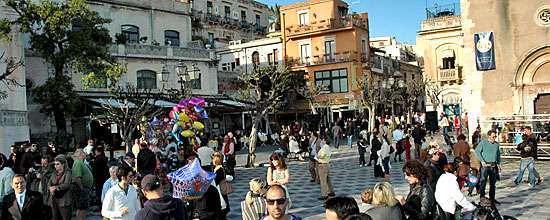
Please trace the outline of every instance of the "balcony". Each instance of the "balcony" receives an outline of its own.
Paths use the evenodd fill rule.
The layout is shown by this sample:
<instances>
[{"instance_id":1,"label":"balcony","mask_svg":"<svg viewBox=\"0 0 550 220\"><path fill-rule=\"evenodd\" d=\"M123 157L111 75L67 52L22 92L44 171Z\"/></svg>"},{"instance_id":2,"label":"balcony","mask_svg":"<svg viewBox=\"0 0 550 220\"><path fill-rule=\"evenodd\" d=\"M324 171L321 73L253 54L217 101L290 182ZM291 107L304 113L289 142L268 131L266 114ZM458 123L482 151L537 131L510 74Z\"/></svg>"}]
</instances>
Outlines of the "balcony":
<instances>
[{"instance_id":1,"label":"balcony","mask_svg":"<svg viewBox=\"0 0 550 220\"><path fill-rule=\"evenodd\" d=\"M461 79L461 69L460 67L456 67L452 69L442 69L438 68L438 81L443 83L444 82L452 82L454 81L459 82Z\"/></svg>"},{"instance_id":2,"label":"balcony","mask_svg":"<svg viewBox=\"0 0 550 220\"><path fill-rule=\"evenodd\" d=\"M206 16L206 20L210 23L216 24L220 22L221 18L220 16L215 15L211 14L207 14Z\"/></svg>"},{"instance_id":3,"label":"balcony","mask_svg":"<svg viewBox=\"0 0 550 220\"><path fill-rule=\"evenodd\" d=\"M341 18L336 18L326 19L315 21L310 22L310 24L306 25L291 25L286 27L287 33L288 36L299 35L305 33L326 30L336 29L348 27L357 27L363 29L368 30L368 18L357 16L348 15Z\"/></svg>"},{"instance_id":4,"label":"balcony","mask_svg":"<svg viewBox=\"0 0 550 220\"><path fill-rule=\"evenodd\" d=\"M315 65L320 65L338 63L352 61L356 61L367 62L366 53L361 53L354 51L344 51L340 52L335 52L332 54L315 55L312 57L303 57L305 58L297 57L291 58L287 60L289 64L287 64L289 68L298 67L310 66Z\"/></svg>"},{"instance_id":5,"label":"balcony","mask_svg":"<svg viewBox=\"0 0 550 220\"><path fill-rule=\"evenodd\" d=\"M210 55L210 51L203 49L196 49L181 47L175 47L155 45L132 44L120 45L113 44L109 46L109 51L113 56L118 57L146 58L169 59L174 59L174 57L180 57L200 59L211 59Z\"/></svg>"}]
</instances>

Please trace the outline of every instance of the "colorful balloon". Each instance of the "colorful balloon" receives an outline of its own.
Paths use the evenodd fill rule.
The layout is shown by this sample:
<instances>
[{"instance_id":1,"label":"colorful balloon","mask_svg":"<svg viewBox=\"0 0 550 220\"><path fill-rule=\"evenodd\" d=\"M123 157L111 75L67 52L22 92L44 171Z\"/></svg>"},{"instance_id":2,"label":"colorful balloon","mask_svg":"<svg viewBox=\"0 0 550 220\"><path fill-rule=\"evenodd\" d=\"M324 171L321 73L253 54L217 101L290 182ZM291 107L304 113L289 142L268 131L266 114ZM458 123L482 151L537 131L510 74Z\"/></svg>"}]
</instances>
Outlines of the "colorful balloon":
<instances>
[{"instance_id":1,"label":"colorful balloon","mask_svg":"<svg viewBox=\"0 0 550 220\"><path fill-rule=\"evenodd\" d=\"M204 125L200 122L196 121L193 123L193 128L200 130L204 129Z\"/></svg>"},{"instance_id":2,"label":"colorful balloon","mask_svg":"<svg viewBox=\"0 0 550 220\"><path fill-rule=\"evenodd\" d=\"M186 130L182 132L181 131L181 135L185 137L191 137L195 135L193 131L189 130Z\"/></svg>"}]
</instances>

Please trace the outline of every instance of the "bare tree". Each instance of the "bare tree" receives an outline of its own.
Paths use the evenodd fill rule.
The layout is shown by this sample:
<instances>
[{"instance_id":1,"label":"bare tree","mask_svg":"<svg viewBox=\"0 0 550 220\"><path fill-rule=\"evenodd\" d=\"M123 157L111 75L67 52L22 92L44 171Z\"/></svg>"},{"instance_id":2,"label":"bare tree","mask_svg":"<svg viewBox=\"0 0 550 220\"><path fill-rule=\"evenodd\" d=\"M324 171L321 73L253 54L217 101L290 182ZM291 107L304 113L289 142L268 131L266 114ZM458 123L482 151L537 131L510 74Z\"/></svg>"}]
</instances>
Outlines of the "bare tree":
<instances>
[{"instance_id":1,"label":"bare tree","mask_svg":"<svg viewBox=\"0 0 550 220\"><path fill-rule=\"evenodd\" d=\"M408 123L412 125L412 113L417 105L417 101L422 97L426 96L427 81L412 80L414 81L407 83L407 85L403 88L402 92L402 96L407 106L408 113L409 117L409 119Z\"/></svg>"},{"instance_id":2,"label":"bare tree","mask_svg":"<svg viewBox=\"0 0 550 220\"><path fill-rule=\"evenodd\" d=\"M426 93L431 102L436 110L441 103L441 98L440 96L442 92L442 89L440 85L436 82L430 79L426 79L424 82L426 90Z\"/></svg>"},{"instance_id":3,"label":"bare tree","mask_svg":"<svg viewBox=\"0 0 550 220\"><path fill-rule=\"evenodd\" d=\"M298 88L298 93L306 98L308 101L313 115L317 115L318 114L315 103L315 98L322 94L329 89L326 85L315 85L311 82L309 82L305 84L305 86Z\"/></svg>"},{"instance_id":4,"label":"bare tree","mask_svg":"<svg viewBox=\"0 0 550 220\"><path fill-rule=\"evenodd\" d=\"M104 124L117 124L120 129L120 136L125 142L127 153L130 149L133 131L138 128L136 127L142 124L143 118L150 119L161 114L163 107L155 105L157 101L162 100L162 92L154 92L149 89L139 89L131 85L120 87L113 88L110 92L112 97L105 99L101 106L105 113L100 116L91 114L92 119Z\"/></svg>"},{"instance_id":5,"label":"bare tree","mask_svg":"<svg viewBox=\"0 0 550 220\"><path fill-rule=\"evenodd\" d=\"M0 63L6 65L5 69L0 73L0 82L2 82L7 88L11 90L13 85L14 86L23 86L23 84L22 84L15 79L12 74L14 74L15 70L20 67L24 66L24 61L21 59L17 60L16 58L10 57L6 57L5 52L0 55ZM8 98L7 97L7 92L5 91L0 91L0 100Z\"/></svg>"},{"instance_id":6,"label":"bare tree","mask_svg":"<svg viewBox=\"0 0 550 220\"><path fill-rule=\"evenodd\" d=\"M379 89L376 89L374 82L376 82L375 77L371 72L365 70L362 77L357 81L358 87L361 92L361 97L360 101L362 106L363 106L367 109L369 118L368 117L369 123L369 130L372 131L375 126L375 120L376 104L383 100ZM367 69L371 69L368 66Z\"/></svg>"},{"instance_id":7,"label":"bare tree","mask_svg":"<svg viewBox=\"0 0 550 220\"><path fill-rule=\"evenodd\" d=\"M275 66L268 66L261 68L255 68L248 74L245 73L239 77L244 84L245 88L239 91L238 96L239 99L255 103L254 107L256 114L253 119L252 128L250 135L249 157L246 167L255 167L255 148L257 140L257 135L262 118L266 117L268 113L276 109L281 103L289 89L293 88L301 80L305 80L302 74L294 72L281 71Z\"/></svg>"}]
</instances>

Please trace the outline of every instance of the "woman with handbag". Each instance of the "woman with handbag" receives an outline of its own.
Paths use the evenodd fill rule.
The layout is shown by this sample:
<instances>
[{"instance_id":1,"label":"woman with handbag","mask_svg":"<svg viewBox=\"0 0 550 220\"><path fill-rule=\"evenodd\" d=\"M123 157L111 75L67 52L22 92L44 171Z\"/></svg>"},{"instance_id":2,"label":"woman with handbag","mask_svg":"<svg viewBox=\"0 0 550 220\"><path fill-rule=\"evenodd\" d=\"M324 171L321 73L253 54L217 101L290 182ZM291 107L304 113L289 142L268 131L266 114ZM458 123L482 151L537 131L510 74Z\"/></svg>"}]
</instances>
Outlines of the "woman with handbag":
<instances>
[{"instance_id":1,"label":"woman with handbag","mask_svg":"<svg viewBox=\"0 0 550 220\"><path fill-rule=\"evenodd\" d=\"M289 182L290 177L289 170L285 163L284 159L280 153L273 153L270 157L270 166L267 172L267 181L269 186L276 185L281 185L286 191L286 197L289 201L287 206L287 210L290 209L292 202L289 195L289 191L286 186Z\"/></svg>"},{"instance_id":2,"label":"woman with handbag","mask_svg":"<svg viewBox=\"0 0 550 220\"><path fill-rule=\"evenodd\" d=\"M70 170L66 168L67 161L64 155L58 155L54 160L54 166L56 171L54 175L52 175L48 182L48 188L50 192L51 196L48 203L52 208L53 219L70 220L72 215L71 204L72 199L70 187L71 187L72 175Z\"/></svg>"},{"instance_id":3,"label":"woman with handbag","mask_svg":"<svg viewBox=\"0 0 550 220\"><path fill-rule=\"evenodd\" d=\"M221 184L228 184L227 180L226 179L226 172L222 164L223 164L223 155L221 152L217 151L213 153L213 157L214 173L216 174L214 182L220 191L225 202L226 206L224 209L222 206L222 210L223 216L227 216L227 215L230 210L229 201L228 196L229 192L222 192L225 191L221 189Z\"/></svg>"}]
</instances>

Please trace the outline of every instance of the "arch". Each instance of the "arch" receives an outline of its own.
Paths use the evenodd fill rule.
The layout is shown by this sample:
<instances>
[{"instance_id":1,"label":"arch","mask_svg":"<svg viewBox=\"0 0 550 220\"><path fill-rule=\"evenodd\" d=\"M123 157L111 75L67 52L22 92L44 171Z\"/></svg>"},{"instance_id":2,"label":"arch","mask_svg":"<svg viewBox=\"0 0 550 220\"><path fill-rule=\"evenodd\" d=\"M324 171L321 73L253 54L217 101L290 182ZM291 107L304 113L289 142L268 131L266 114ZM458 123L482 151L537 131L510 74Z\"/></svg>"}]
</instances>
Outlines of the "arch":
<instances>
[{"instance_id":1,"label":"arch","mask_svg":"<svg viewBox=\"0 0 550 220\"><path fill-rule=\"evenodd\" d=\"M550 58L550 44L546 44L535 48L528 52L523 57L520 61L518 66L516 68L514 75L514 80L513 85L517 87L524 87L525 75L529 67L534 67L531 65L536 65L538 59L538 67L540 68L541 64L545 63L544 56ZM532 80L534 75L530 75L528 79Z\"/></svg>"},{"instance_id":2,"label":"arch","mask_svg":"<svg viewBox=\"0 0 550 220\"><path fill-rule=\"evenodd\" d=\"M136 44L139 43L139 27L134 25L128 24L124 24L126 25L121 25L121 33L127 38L127 42L130 43Z\"/></svg>"},{"instance_id":3,"label":"arch","mask_svg":"<svg viewBox=\"0 0 550 220\"><path fill-rule=\"evenodd\" d=\"M258 51L254 51L252 54L252 62L253 66L258 67L259 67L260 61L260 56Z\"/></svg>"},{"instance_id":4,"label":"arch","mask_svg":"<svg viewBox=\"0 0 550 220\"><path fill-rule=\"evenodd\" d=\"M141 70L136 71L137 87L139 89L156 89L157 87L157 79L156 72L151 70L145 69Z\"/></svg>"}]
</instances>

